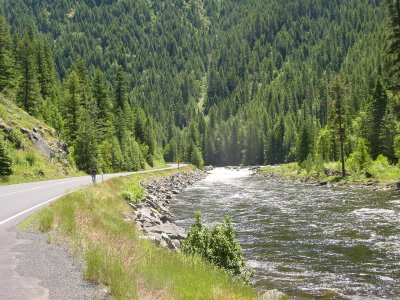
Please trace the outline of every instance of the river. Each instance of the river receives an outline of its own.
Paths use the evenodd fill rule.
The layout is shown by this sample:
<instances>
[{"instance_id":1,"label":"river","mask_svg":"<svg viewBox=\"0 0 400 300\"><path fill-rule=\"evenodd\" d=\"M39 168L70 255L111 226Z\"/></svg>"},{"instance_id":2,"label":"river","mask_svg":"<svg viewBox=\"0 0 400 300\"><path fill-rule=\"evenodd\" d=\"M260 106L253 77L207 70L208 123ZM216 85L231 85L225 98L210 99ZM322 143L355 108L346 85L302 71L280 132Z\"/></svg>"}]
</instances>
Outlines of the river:
<instances>
[{"instance_id":1,"label":"river","mask_svg":"<svg viewBox=\"0 0 400 300\"><path fill-rule=\"evenodd\" d=\"M238 240L242 247L248 264L254 272L252 280L256 288L261 291L277 289L288 295L290 299L400 299L400 194L393 192L377 192L364 190L338 189L271 180L251 175L252 171L246 169L236 170L224 168L217 168L205 179L198 182L177 196L171 207L177 219L176 223L187 229L194 220L193 211L201 211L206 224L222 220L223 215L232 215Z\"/></svg>"}]
</instances>

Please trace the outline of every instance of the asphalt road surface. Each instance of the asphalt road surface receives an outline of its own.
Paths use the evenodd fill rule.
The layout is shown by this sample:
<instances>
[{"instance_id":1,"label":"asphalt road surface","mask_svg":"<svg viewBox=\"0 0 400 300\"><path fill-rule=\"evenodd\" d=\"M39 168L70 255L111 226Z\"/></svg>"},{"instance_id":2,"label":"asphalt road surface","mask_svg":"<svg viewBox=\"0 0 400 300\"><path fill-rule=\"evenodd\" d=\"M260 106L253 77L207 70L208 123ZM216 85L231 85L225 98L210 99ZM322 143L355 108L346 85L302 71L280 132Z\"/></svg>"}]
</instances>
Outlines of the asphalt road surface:
<instances>
[{"instance_id":1,"label":"asphalt road surface","mask_svg":"<svg viewBox=\"0 0 400 300\"><path fill-rule=\"evenodd\" d=\"M29 278L20 276L16 270L18 264L17 253L12 249L24 242L17 239L17 234L13 229L16 225L22 221L28 216L51 202L55 201L64 195L81 187L87 185L92 184L92 180L90 176L77 177L46 181L21 184L6 186L0 188L0 299L16 299L20 300L29 299L48 299L49 291L39 285L40 281L35 278ZM107 174L103 175L103 180L139 173L145 173L157 171L154 170L136 172L112 174ZM173 169L178 167L174 164L169 167L159 170ZM97 174L97 182L102 181L102 176Z\"/></svg>"}]
</instances>

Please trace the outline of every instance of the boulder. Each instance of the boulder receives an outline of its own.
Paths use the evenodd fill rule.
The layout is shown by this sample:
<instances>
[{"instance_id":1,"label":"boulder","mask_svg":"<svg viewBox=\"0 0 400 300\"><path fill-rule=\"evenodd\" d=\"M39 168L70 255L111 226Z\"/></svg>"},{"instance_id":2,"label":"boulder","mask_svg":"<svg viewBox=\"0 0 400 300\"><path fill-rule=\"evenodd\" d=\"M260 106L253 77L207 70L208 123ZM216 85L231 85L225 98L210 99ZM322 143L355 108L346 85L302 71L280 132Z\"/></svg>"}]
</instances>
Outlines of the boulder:
<instances>
[{"instance_id":1,"label":"boulder","mask_svg":"<svg viewBox=\"0 0 400 300\"><path fill-rule=\"evenodd\" d=\"M175 239L179 240L183 239L187 236L186 235L183 229L172 223L167 222L163 224L147 228L148 232L161 234L164 233L168 235L171 239Z\"/></svg>"}]
</instances>

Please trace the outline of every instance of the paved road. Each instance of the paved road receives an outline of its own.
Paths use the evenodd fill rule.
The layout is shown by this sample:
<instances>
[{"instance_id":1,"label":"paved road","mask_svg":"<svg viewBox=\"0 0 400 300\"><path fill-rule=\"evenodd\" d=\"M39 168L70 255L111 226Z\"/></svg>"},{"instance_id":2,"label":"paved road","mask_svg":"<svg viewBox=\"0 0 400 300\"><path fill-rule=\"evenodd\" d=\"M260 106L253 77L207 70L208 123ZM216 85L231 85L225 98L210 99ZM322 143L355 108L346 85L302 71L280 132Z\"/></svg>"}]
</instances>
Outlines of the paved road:
<instances>
[{"instance_id":1,"label":"paved road","mask_svg":"<svg viewBox=\"0 0 400 300\"><path fill-rule=\"evenodd\" d=\"M14 299L19 300L30 299L48 299L49 291L39 285L39 280L32 278L27 278L19 276L16 271L17 261L16 253L12 251L14 247L24 242L16 239L16 233L12 228L14 227L28 216L47 204L78 188L92 183L90 176L78 177L38 182L5 186L0 188L0 299ZM116 177L130 175L136 173L143 173L154 172L155 170L126 173L110 174L104 175L104 180ZM177 168L177 165L172 165L161 170ZM97 181L101 181L101 175L97 175Z\"/></svg>"}]
</instances>

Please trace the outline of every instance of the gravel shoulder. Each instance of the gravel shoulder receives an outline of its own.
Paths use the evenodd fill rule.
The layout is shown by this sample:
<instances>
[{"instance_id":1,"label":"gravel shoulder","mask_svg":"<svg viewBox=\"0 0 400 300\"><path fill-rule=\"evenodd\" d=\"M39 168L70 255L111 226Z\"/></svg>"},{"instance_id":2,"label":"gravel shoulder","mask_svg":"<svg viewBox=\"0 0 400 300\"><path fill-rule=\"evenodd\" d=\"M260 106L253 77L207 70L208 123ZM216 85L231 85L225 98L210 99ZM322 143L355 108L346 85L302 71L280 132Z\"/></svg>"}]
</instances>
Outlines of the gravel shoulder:
<instances>
[{"instance_id":1,"label":"gravel shoulder","mask_svg":"<svg viewBox=\"0 0 400 300\"><path fill-rule=\"evenodd\" d=\"M47 243L47 235L40 233L34 233L21 231L17 231L18 245L11 250L16 252L18 261L16 269L18 276L39 279L41 286L48 290L48 299L55 299L59 300L66 299L109 299L107 288L90 282L83 279L83 262L76 258L70 256L67 250L58 245Z\"/></svg>"}]
</instances>

